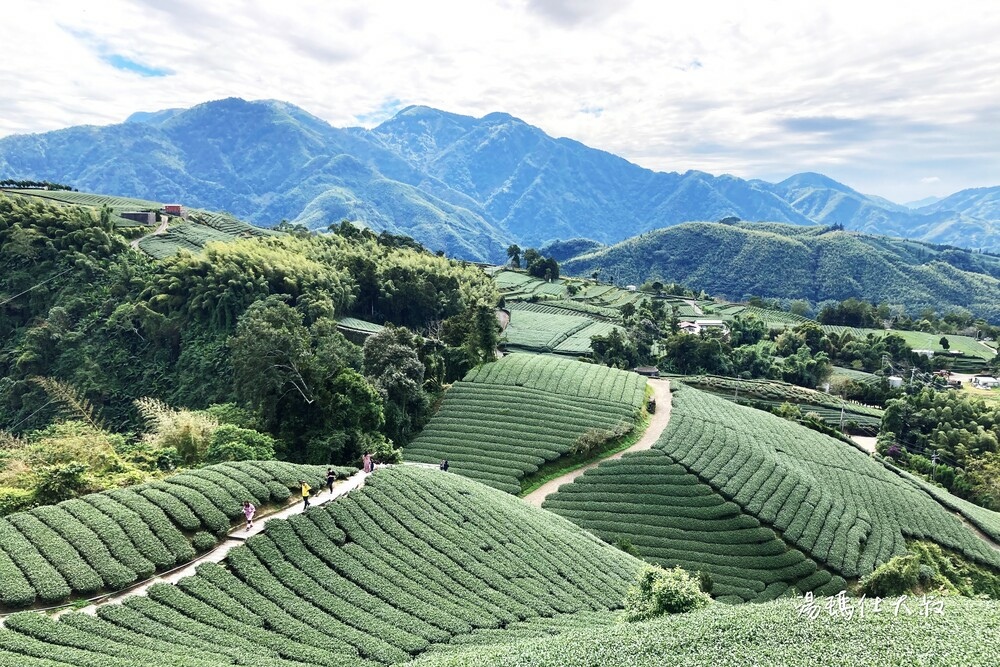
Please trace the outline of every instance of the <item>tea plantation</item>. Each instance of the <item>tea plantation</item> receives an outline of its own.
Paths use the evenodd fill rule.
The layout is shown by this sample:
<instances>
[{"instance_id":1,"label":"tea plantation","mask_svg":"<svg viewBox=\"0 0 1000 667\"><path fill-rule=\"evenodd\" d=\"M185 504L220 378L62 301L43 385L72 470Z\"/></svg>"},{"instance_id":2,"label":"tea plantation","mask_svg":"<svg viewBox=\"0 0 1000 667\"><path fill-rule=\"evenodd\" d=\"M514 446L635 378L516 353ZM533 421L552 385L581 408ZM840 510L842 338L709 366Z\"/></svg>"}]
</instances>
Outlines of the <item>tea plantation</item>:
<instances>
[{"instance_id":1,"label":"tea plantation","mask_svg":"<svg viewBox=\"0 0 1000 667\"><path fill-rule=\"evenodd\" d=\"M556 357L513 354L472 371L448 391L440 409L420 435L404 450L406 460L433 463L447 459L453 471L511 493L519 493L521 478L538 470L539 466L566 454L583 434L592 429L613 430L620 424L634 424L641 408L644 396L645 378L633 373Z\"/></svg>"},{"instance_id":2,"label":"tea plantation","mask_svg":"<svg viewBox=\"0 0 1000 667\"><path fill-rule=\"evenodd\" d=\"M626 455L620 459L606 462L588 472L546 500L543 507L566 517L609 541L627 539L646 559L711 575L714 584L712 592L717 599L734 602L771 600L794 589L836 593L847 585L841 577L834 577L797 549L790 548L769 528L721 495L662 452L655 449Z\"/></svg>"},{"instance_id":3,"label":"tea plantation","mask_svg":"<svg viewBox=\"0 0 1000 667\"><path fill-rule=\"evenodd\" d=\"M58 620L29 611L9 616L0 632L0 665L75 665L91 667L134 665L283 665L367 666L405 662L436 644L479 630L512 627L527 619L584 613L587 619L618 606L641 561L598 541L564 519L528 506L515 498L452 474L412 467L381 471L368 478L366 486L328 505L268 525L265 531L232 550L220 564L201 564L196 574L174 585L160 584L119 604L99 606L96 615L67 613Z\"/></svg>"},{"instance_id":4,"label":"tea plantation","mask_svg":"<svg viewBox=\"0 0 1000 667\"><path fill-rule=\"evenodd\" d=\"M0 518L0 608L23 607L37 602L53 604L74 595L88 595L117 590L194 558L197 551L215 547L218 538L225 535L235 520L242 517L242 500L249 500L256 505L286 502L299 479L306 478L314 487L322 486L326 468L273 461L226 463L181 473L160 481L94 494ZM342 478L354 471L343 467L337 471Z\"/></svg>"},{"instance_id":5,"label":"tea plantation","mask_svg":"<svg viewBox=\"0 0 1000 667\"><path fill-rule=\"evenodd\" d=\"M957 516L918 485L894 473L850 445L782 419L691 388L675 391L672 419L651 454L602 464L556 494L544 505L588 527L593 526L608 538L625 537L652 559L693 569L718 570L726 587L719 591L745 598L770 596L761 585L782 582L804 590L820 579L795 582L792 576L808 576L805 570L783 570L785 566L806 567L789 560L797 557L776 548L760 561L736 558L766 549L767 535L754 522L773 530L791 549L834 575L851 579L870 573L876 565L905 552L907 539L930 539L977 562L1000 568L1000 552L967 528ZM975 512L978 524L996 526L995 513L980 509ZM611 511L631 521L608 522ZM695 479L719 497L699 488Z\"/></svg>"},{"instance_id":6,"label":"tea plantation","mask_svg":"<svg viewBox=\"0 0 1000 667\"><path fill-rule=\"evenodd\" d=\"M490 645L448 646L446 651L436 649L414 662L414 667L648 667L744 667L750 665L793 667L832 665L848 667L877 667L921 665L927 667L994 667L1000 654L1000 604L947 597L941 613L921 614L918 599L910 597L895 614L895 599L883 601L880 612L874 612L871 599L865 616L831 617L823 607L821 616L812 621L798 612L801 601L781 600L757 605L712 605L698 611L637 624L615 624L599 619L580 619L580 628L567 623L552 629L518 623L506 634L492 634Z\"/></svg>"}]
</instances>

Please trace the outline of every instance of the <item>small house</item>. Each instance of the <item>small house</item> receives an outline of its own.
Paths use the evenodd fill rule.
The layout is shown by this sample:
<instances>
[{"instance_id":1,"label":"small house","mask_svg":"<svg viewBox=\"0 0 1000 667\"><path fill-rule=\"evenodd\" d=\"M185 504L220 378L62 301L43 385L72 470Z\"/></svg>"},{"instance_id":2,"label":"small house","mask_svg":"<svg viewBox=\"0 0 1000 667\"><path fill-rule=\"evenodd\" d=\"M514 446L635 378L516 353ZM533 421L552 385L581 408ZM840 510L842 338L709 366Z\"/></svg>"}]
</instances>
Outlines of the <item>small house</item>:
<instances>
[{"instance_id":1,"label":"small house","mask_svg":"<svg viewBox=\"0 0 1000 667\"><path fill-rule=\"evenodd\" d=\"M934 350L928 349L914 349L913 351L914 353L927 358L933 358L935 354Z\"/></svg>"},{"instance_id":2,"label":"small house","mask_svg":"<svg viewBox=\"0 0 1000 667\"><path fill-rule=\"evenodd\" d=\"M182 205L178 204L168 204L163 206L163 210L166 214L174 216L184 216L184 209Z\"/></svg>"},{"instance_id":3,"label":"small house","mask_svg":"<svg viewBox=\"0 0 1000 667\"><path fill-rule=\"evenodd\" d=\"M653 366L640 366L633 368L633 371L638 374L646 377L657 378L659 377L659 371L657 367Z\"/></svg>"},{"instance_id":4,"label":"small house","mask_svg":"<svg viewBox=\"0 0 1000 667\"><path fill-rule=\"evenodd\" d=\"M127 211L119 214L120 217L125 219L139 222L148 225L155 225L157 220L157 214L153 211Z\"/></svg>"},{"instance_id":5,"label":"small house","mask_svg":"<svg viewBox=\"0 0 1000 667\"><path fill-rule=\"evenodd\" d=\"M896 376L888 376L888 382L891 388L896 389L901 387L903 383L902 377Z\"/></svg>"},{"instance_id":6,"label":"small house","mask_svg":"<svg viewBox=\"0 0 1000 667\"><path fill-rule=\"evenodd\" d=\"M974 376L971 381L972 386L985 389L989 389L1000 388L1000 379L989 376Z\"/></svg>"}]
</instances>

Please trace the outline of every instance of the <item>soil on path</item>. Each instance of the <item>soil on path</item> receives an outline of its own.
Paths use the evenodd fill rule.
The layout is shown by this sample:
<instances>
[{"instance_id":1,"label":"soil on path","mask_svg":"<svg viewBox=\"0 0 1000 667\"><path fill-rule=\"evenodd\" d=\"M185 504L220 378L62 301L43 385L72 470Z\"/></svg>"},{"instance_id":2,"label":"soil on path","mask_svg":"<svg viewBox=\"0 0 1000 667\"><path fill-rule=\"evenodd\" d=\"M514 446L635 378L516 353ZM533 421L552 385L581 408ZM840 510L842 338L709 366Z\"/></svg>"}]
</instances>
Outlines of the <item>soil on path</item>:
<instances>
[{"instance_id":1,"label":"soil on path","mask_svg":"<svg viewBox=\"0 0 1000 667\"><path fill-rule=\"evenodd\" d=\"M143 240L152 236L163 234L166 230L169 223L169 216L164 216L164 219L154 231L130 242L130 246L134 249L138 250L139 243Z\"/></svg>"},{"instance_id":2,"label":"soil on path","mask_svg":"<svg viewBox=\"0 0 1000 667\"><path fill-rule=\"evenodd\" d=\"M628 453L650 449L657 441L669 422L671 411L671 394L668 381L663 379L651 379L650 382L656 402L656 410L651 416L646 430L638 441L627 449L604 458L598 459L570 472L553 479L547 482L527 495L523 499L533 506L540 507L545 498L554 493L563 485L571 482L584 473L605 461L617 459Z\"/></svg>"},{"instance_id":3,"label":"soil on path","mask_svg":"<svg viewBox=\"0 0 1000 667\"><path fill-rule=\"evenodd\" d=\"M872 453L876 452L877 437L871 436L850 435L851 440L867 452Z\"/></svg>"}]
</instances>

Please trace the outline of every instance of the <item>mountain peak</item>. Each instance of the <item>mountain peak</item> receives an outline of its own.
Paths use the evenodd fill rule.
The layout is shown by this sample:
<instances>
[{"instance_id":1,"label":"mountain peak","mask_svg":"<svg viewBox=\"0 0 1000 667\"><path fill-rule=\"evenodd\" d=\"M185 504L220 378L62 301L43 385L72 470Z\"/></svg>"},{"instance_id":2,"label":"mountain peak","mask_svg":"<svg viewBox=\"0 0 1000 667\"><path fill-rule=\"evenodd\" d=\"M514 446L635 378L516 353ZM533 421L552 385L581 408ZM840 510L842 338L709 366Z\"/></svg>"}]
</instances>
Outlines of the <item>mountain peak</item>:
<instances>
[{"instance_id":1,"label":"mountain peak","mask_svg":"<svg viewBox=\"0 0 1000 667\"><path fill-rule=\"evenodd\" d=\"M787 189L822 188L835 190L840 192L849 193L856 193L854 189L827 176L814 172L804 172L795 174L777 184L780 187Z\"/></svg>"}]
</instances>

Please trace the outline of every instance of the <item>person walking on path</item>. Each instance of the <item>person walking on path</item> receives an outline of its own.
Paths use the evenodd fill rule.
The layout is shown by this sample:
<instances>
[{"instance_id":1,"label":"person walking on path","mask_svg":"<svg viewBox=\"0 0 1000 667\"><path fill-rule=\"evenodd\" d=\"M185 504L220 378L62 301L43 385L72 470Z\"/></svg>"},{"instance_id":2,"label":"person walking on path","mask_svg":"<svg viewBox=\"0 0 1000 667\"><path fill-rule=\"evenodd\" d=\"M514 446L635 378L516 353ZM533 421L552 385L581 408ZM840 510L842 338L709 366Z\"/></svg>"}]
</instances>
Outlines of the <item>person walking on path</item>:
<instances>
[{"instance_id":1,"label":"person walking on path","mask_svg":"<svg viewBox=\"0 0 1000 667\"><path fill-rule=\"evenodd\" d=\"M448 463L447 459L443 459L440 465L439 466L440 470L447 472L449 467L449 463Z\"/></svg>"},{"instance_id":2,"label":"person walking on path","mask_svg":"<svg viewBox=\"0 0 1000 667\"><path fill-rule=\"evenodd\" d=\"M371 454L365 453L363 456L363 470L366 474L372 472L373 468L372 459Z\"/></svg>"},{"instance_id":3,"label":"person walking on path","mask_svg":"<svg viewBox=\"0 0 1000 667\"><path fill-rule=\"evenodd\" d=\"M300 480L302 499L303 497L303 504L304 508L310 507L309 498L309 493L311 488L304 480Z\"/></svg>"},{"instance_id":4,"label":"person walking on path","mask_svg":"<svg viewBox=\"0 0 1000 667\"><path fill-rule=\"evenodd\" d=\"M333 487L336 477L336 475L332 468L328 468L326 475L326 482L329 491L332 495Z\"/></svg>"},{"instance_id":5,"label":"person walking on path","mask_svg":"<svg viewBox=\"0 0 1000 667\"><path fill-rule=\"evenodd\" d=\"M245 516L246 520L246 529L248 530L253 527L253 519L256 509L254 505L249 501L244 500L243 505L243 512Z\"/></svg>"}]
</instances>

